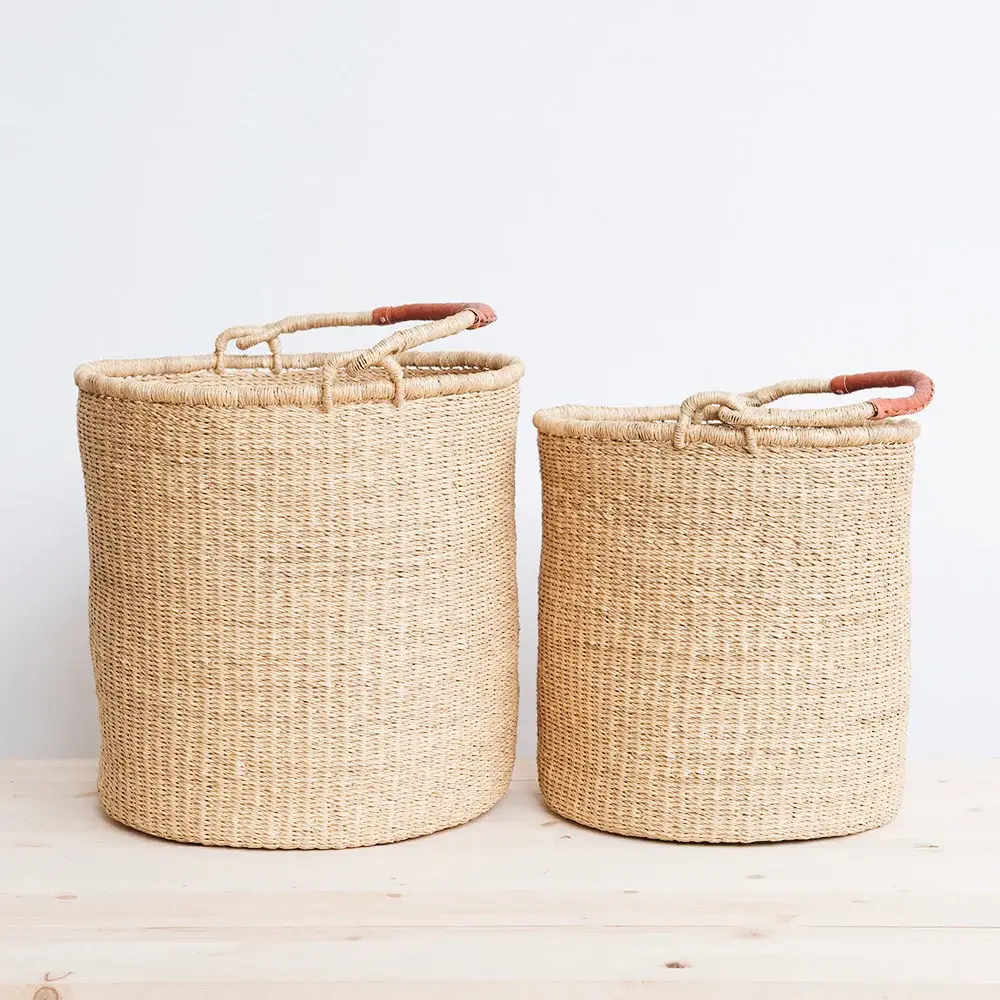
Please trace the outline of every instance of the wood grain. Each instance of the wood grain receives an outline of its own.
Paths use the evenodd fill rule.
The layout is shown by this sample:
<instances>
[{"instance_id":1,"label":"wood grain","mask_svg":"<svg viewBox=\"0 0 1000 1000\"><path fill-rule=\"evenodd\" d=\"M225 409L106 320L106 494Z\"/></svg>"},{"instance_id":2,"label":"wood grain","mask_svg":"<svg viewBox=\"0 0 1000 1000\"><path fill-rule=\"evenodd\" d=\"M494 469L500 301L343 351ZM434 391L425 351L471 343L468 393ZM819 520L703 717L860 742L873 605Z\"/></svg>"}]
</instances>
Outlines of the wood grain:
<instances>
[{"instance_id":1,"label":"wood grain","mask_svg":"<svg viewBox=\"0 0 1000 1000\"><path fill-rule=\"evenodd\" d=\"M727 847L664 844L609 836L560 820L541 805L530 761L520 762L509 795L490 814L464 827L411 842L344 852L262 852L188 846L156 840L113 824L96 807L92 761L0 762L0 999L93 1000L301 998L367 1000L404 998L637 1000L662 996L710 1000L800 1000L1000 997L1000 761L912 761L905 812L889 827L854 837L792 844Z\"/></svg>"}]
</instances>

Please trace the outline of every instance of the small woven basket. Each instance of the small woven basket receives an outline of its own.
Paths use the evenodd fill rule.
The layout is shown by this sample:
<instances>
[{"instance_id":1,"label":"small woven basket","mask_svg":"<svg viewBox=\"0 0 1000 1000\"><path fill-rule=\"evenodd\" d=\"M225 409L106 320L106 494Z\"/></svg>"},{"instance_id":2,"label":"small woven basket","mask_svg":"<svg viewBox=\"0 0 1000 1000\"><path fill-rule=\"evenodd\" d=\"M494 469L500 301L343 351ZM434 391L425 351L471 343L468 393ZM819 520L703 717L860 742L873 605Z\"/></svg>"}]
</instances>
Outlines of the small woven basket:
<instances>
[{"instance_id":1,"label":"small woven basket","mask_svg":"<svg viewBox=\"0 0 1000 1000\"><path fill-rule=\"evenodd\" d=\"M747 394L700 393L678 406L656 409L556 408L536 413L543 482L543 529L539 624L539 775L543 796L553 811L588 826L629 835L679 841L736 843L811 838L852 833L885 824L901 803L909 682L909 589L908 534L915 422L885 418L921 410L933 395L930 380L913 371L787 382ZM817 410L776 409L765 406L785 395L913 385L914 395Z\"/></svg>"},{"instance_id":2,"label":"small woven basket","mask_svg":"<svg viewBox=\"0 0 1000 1000\"><path fill-rule=\"evenodd\" d=\"M520 362L510 357L471 352L415 353L418 345L493 321L493 312L482 304L440 304L296 317L265 326L228 329L208 356L91 363L78 368L79 436L86 487L91 561L91 641L101 721L100 802L113 819L161 837L206 844L276 848L340 848L401 840L463 823L491 807L508 787L514 756L517 702L517 610L514 513L514 454ZM282 355L280 336L300 329L429 321L392 334L368 350L304 355ZM272 354L226 355L231 340L242 350L267 341Z\"/></svg>"}]
</instances>

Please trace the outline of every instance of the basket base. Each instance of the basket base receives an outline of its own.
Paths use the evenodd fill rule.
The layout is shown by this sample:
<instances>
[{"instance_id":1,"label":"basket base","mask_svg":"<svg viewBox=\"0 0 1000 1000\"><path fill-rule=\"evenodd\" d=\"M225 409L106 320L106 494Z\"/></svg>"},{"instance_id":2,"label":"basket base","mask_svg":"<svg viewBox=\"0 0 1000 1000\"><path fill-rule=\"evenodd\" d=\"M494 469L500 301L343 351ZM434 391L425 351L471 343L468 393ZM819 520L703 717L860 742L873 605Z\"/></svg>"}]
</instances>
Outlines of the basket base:
<instances>
[{"instance_id":1,"label":"basket base","mask_svg":"<svg viewBox=\"0 0 1000 1000\"><path fill-rule=\"evenodd\" d=\"M851 812L844 811L785 826L760 823L757 817L750 816L742 823L725 822L721 817L712 822L708 818L714 810L710 807L687 815L675 814L669 822L658 826L642 820L642 807L615 816L607 809L592 809L582 802L572 800L547 787L544 779L540 782L543 802L552 813L582 826L618 835L666 842L704 844L747 844L803 841L848 836L885 826L898 816L902 802L902 793L889 792L870 808Z\"/></svg>"},{"instance_id":2,"label":"basket base","mask_svg":"<svg viewBox=\"0 0 1000 1000\"><path fill-rule=\"evenodd\" d=\"M370 836L350 838L335 830L318 831L308 836L287 838L257 833L224 837L161 821L123 809L115 799L99 787L98 799L104 813L113 821L138 832L169 841L203 846L269 850L338 850L394 843L426 836L463 825L491 810L506 794L510 781L509 775L507 781L470 807L450 814L443 814L434 821L413 824L389 835L374 833Z\"/></svg>"}]
</instances>

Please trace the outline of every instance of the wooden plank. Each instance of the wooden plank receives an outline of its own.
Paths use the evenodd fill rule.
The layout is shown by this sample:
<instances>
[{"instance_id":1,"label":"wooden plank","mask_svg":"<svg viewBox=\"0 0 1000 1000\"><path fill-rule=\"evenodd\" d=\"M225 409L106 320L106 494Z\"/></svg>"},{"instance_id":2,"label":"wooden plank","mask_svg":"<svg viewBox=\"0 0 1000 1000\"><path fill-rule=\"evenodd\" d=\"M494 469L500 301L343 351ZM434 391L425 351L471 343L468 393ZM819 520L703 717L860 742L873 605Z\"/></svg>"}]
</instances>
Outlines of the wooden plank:
<instances>
[{"instance_id":1,"label":"wooden plank","mask_svg":"<svg viewBox=\"0 0 1000 1000\"><path fill-rule=\"evenodd\" d=\"M585 887L596 892L637 889L715 894L747 881L769 881L771 888L801 894L833 889L862 893L939 891L944 895L978 891L983 885L1000 885L1000 853L993 842L954 850L914 846L896 851L852 845L820 852L798 844L755 847L714 847L664 844L601 835L585 831L565 835L548 828L537 840L479 841L467 830L381 847L342 852L262 852L213 849L168 843L114 828L105 839L55 847L27 839L0 851L1 890L10 894L88 894L99 891L128 892L140 886L147 892L171 892L196 887L203 891L237 892L249 887L268 892L308 887L316 891L460 891L531 890L558 892Z\"/></svg>"},{"instance_id":2,"label":"wooden plank","mask_svg":"<svg viewBox=\"0 0 1000 1000\"><path fill-rule=\"evenodd\" d=\"M602 927L625 928L730 927L750 932L783 927L951 927L1000 928L1000 901L995 887L983 886L962 892L918 891L873 892L866 890L827 889L807 894L761 882L748 882L710 893L700 890L677 892L641 890L596 892L588 890L553 892L538 890L449 891L345 892L330 891L148 892L0 896L0 937L9 940L84 940L97 933L106 939L126 933L143 938L169 937L178 929L190 934L236 933L243 928L264 928L278 936L298 928L419 927Z\"/></svg>"},{"instance_id":3,"label":"wooden plank","mask_svg":"<svg viewBox=\"0 0 1000 1000\"><path fill-rule=\"evenodd\" d=\"M997 988L991 984L938 986L840 983L832 984L798 983L741 984L735 993L733 984L622 982L590 983L568 982L483 983L479 982L377 983L281 983L267 984L235 983L209 983L73 984L71 979L50 983L40 982L18 987L0 987L0 1000L60 1000L55 996L37 991L61 987L63 1000L205 1000L206 996L214 1000L997 1000Z\"/></svg>"},{"instance_id":4,"label":"wooden plank","mask_svg":"<svg viewBox=\"0 0 1000 1000\"><path fill-rule=\"evenodd\" d=\"M518 982L522 981L784 983L1000 984L1000 931L975 929L838 929L790 928L764 936L747 936L728 929L596 930L537 928L509 929L450 929L384 928L353 935L347 931L302 931L296 940L220 937L163 941L94 939L86 942L0 942L0 967L7 982L31 982L71 971L74 983L99 982L360 982L371 981Z\"/></svg>"},{"instance_id":5,"label":"wooden plank","mask_svg":"<svg viewBox=\"0 0 1000 1000\"><path fill-rule=\"evenodd\" d=\"M668 995L701 998L738 996L789 999L1000 996L1000 814L1000 760L961 762L920 761L911 766L905 813L889 827L857 836L797 844L738 846L675 845L610 836L569 823L545 811L533 780L533 762L520 762L510 793L491 813L462 828L399 844L345 852L273 852L212 849L161 841L123 828L103 817L94 795L94 762L0 762L0 1000L58 988L59 998L196 996L278 996L376 998L397 996L624 998ZM399 993L386 981L428 984L426 991ZM489 992L489 981L515 984L504 992ZM67 976L47 988L44 973Z\"/></svg>"}]
</instances>

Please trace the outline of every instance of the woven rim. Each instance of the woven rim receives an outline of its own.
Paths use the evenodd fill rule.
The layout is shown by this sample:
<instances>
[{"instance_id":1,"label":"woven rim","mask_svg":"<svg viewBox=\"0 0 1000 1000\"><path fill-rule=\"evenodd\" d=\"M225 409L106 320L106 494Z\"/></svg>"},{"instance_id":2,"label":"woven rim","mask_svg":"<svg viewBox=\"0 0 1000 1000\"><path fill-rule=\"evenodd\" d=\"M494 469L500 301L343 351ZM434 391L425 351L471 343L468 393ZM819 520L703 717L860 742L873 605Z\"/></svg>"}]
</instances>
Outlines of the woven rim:
<instances>
[{"instance_id":1,"label":"woven rim","mask_svg":"<svg viewBox=\"0 0 1000 1000\"><path fill-rule=\"evenodd\" d=\"M234 326L222 332L216 339L212 355L95 362L79 366L74 375L80 390L98 395L150 402L237 407L294 405L330 408L333 404L390 400L399 407L406 398L424 398L501 389L520 379L524 367L517 358L478 352L417 353L412 348L496 321L494 310L483 302L409 304L366 311L294 315L260 326ZM394 324L411 320L429 321L392 333L367 349L285 356L281 351L281 335L324 328ZM231 355L224 352L233 340L242 351L266 342L271 355ZM271 384L258 375L242 379L228 372L267 368L276 378ZM315 379L280 379L283 373L315 371ZM177 376L205 373L201 378L178 380Z\"/></svg>"},{"instance_id":2,"label":"woven rim","mask_svg":"<svg viewBox=\"0 0 1000 1000\"><path fill-rule=\"evenodd\" d=\"M741 447L754 454L759 446L804 447L845 447L879 443L907 443L919 436L920 425L910 420L885 419L895 413L917 412L931 401L934 384L918 371L870 373L826 379L802 379L783 382L744 394L711 391L693 394L679 406L624 408L568 405L537 411L533 421L540 433L558 436L616 441L665 441L680 449L692 442ZM903 399L877 399L831 408L805 409L776 409L766 405L786 395L833 392L840 394L874 386L913 385L915 393Z\"/></svg>"},{"instance_id":3,"label":"woven rim","mask_svg":"<svg viewBox=\"0 0 1000 1000\"><path fill-rule=\"evenodd\" d=\"M538 411L534 417L534 426L542 433L556 436L614 441L658 441L672 444L680 410L679 406L636 408L594 407L567 405ZM920 434L920 425L911 420L895 420L890 422L852 427L822 428L802 428L780 427L757 429L757 443L763 446L805 447L842 447L881 443L903 443L915 440ZM718 423L693 424L688 432L688 441L746 448L744 431Z\"/></svg>"},{"instance_id":4,"label":"woven rim","mask_svg":"<svg viewBox=\"0 0 1000 1000\"><path fill-rule=\"evenodd\" d=\"M293 384L269 384L265 372L247 380L216 372L216 355L99 361L81 365L75 372L75 382L82 391L96 395L148 402L234 407L292 405L317 408L325 403L323 373L331 358L346 363L362 353L353 351L336 354L282 355L283 370L314 370L316 381ZM421 377L407 380L406 399L425 398L500 389L519 381L524 372L522 361L510 356L468 351L454 352L406 352L397 357L402 369L422 372ZM395 401L398 389L387 373L384 378L333 383L329 401L335 403ZM224 369L270 369L271 363L267 355L223 355ZM183 383L156 378L165 375L187 374L205 371L204 381Z\"/></svg>"}]
</instances>

